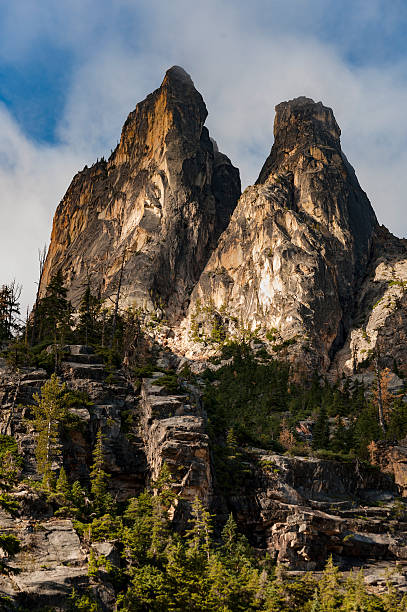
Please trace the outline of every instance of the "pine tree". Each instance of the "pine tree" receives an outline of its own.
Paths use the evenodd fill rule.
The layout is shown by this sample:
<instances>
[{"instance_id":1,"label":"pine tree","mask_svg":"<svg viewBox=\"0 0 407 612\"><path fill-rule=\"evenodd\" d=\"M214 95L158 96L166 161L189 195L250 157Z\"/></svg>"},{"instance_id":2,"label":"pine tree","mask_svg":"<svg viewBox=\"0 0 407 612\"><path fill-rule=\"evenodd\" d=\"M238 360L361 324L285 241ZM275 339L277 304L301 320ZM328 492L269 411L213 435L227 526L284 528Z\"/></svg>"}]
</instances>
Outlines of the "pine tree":
<instances>
[{"instance_id":1,"label":"pine tree","mask_svg":"<svg viewBox=\"0 0 407 612\"><path fill-rule=\"evenodd\" d=\"M56 491L66 500L69 495L69 485L68 481L64 467L61 467L56 485Z\"/></svg>"},{"instance_id":2,"label":"pine tree","mask_svg":"<svg viewBox=\"0 0 407 612\"><path fill-rule=\"evenodd\" d=\"M111 476L106 472L104 470L104 463L103 436L100 428L96 438L96 443L93 452L93 462L90 475L91 483L91 491L93 498L93 504L94 510L98 515L102 515L103 513L112 511L113 503L112 497L108 491L108 480Z\"/></svg>"},{"instance_id":3,"label":"pine tree","mask_svg":"<svg viewBox=\"0 0 407 612\"><path fill-rule=\"evenodd\" d=\"M146 491L142 493L136 498L132 498L124 514L124 519L125 525L123 533L124 552L130 566L146 563L151 544L153 525L153 497L151 493Z\"/></svg>"},{"instance_id":4,"label":"pine tree","mask_svg":"<svg viewBox=\"0 0 407 612\"><path fill-rule=\"evenodd\" d=\"M372 597L368 592L365 584L363 570L359 570L356 574L352 572L346 581L345 590L341 608L345 612L357 612L371 609L369 606L369 601Z\"/></svg>"},{"instance_id":5,"label":"pine tree","mask_svg":"<svg viewBox=\"0 0 407 612\"><path fill-rule=\"evenodd\" d=\"M343 418L338 416L336 420L336 426L329 444L330 448L334 451L339 452L343 452L345 453L350 451L352 444L352 428L345 426Z\"/></svg>"},{"instance_id":6,"label":"pine tree","mask_svg":"<svg viewBox=\"0 0 407 612\"><path fill-rule=\"evenodd\" d=\"M387 569L385 574L386 582L386 590L381 596L382 609L386 612L407 612L407 600L405 596L401 597L392 579L395 573L394 570Z\"/></svg>"},{"instance_id":7,"label":"pine tree","mask_svg":"<svg viewBox=\"0 0 407 612\"><path fill-rule=\"evenodd\" d=\"M322 576L318 584L318 598L321 609L325 612L336 612L338 609L341 602L340 587L340 576L339 569L334 564L331 555L327 562Z\"/></svg>"},{"instance_id":8,"label":"pine tree","mask_svg":"<svg viewBox=\"0 0 407 612\"><path fill-rule=\"evenodd\" d=\"M18 570L13 570L13 568L8 566L7 560L10 559L20 551L21 547L20 541L12 534L4 533L0 533L0 549L3 553L0 559L0 574L10 574ZM1 599L0 604L1 606Z\"/></svg>"},{"instance_id":9,"label":"pine tree","mask_svg":"<svg viewBox=\"0 0 407 612\"><path fill-rule=\"evenodd\" d=\"M63 273L60 268L56 274L52 277L47 287L45 297L39 300L37 307L37 317L39 321L38 332L36 341L41 341L45 340L52 341L55 345L64 343L66 336L70 330L72 309L70 302L67 299L67 290L64 285Z\"/></svg>"},{"instance_id":10,"label":"pine tree","mask_svg":"<svg viewBox=\"0 0 407 612\"><path fill-rule=\"evenodd\" d=\"M196 497L192 505L191 518L191 527L187 532L188 547L191 555L195 557L200 557L205 556L207 562L209 562L210 556L210 549L211 535L213 530L212 526L210 513L206 510L201 501Z\"/></svg>"},{"instance_id":11,"label":"pine tree","mask_svg":"<svg viewBox=\"0 0 407 612\"><path fill-rule=\"evenodd\" d=\"M237 526L232 514L230 514L226 523L222 531L222 540L225 551L229 554L234 550L236 544L236 540Z\"/></svg>"},{"instance_id":12,"label":"pine tree","mask_svg":"<svg viewBox=\"0 0 407 612\"><path fill-rule=\"evenodd\" d=\"M329 423L326 409L323 404L320 409L318 417L316 422L313 428L312 435L312 444L313 448L318 449L323 448L327 448L329 444Z\"/></svg>"},{"instance_id":13,"label":"pine tree","mask_svg":"<svg viewBox=\"0 0 407 612\"><path fill-rule=\"evenodd\" d=\"M85 513L85 508L86 500L85 493L83 490L79 481L75 481L72 486L69 496L69 500L73 506L73 510L74 514L78 517L83 517Z\"/></svg>"},{"instance_id":14,"label":"pine tree","mask_svg":"<svg viewBox=\"0 0 407 612\"><path fill-rule=\"evenodd\" d=\"M19 455L17 442L14 437L0 434L0 487L6 489L10 488L12 484L16 482L21 471L22 457Z\"/></svg>"},{"instance_id":15,"label":"pine tree","mask_svg":"<svg viewBox=\"0 0 407 612\"><path fill-rule=\"evenodd\" d=\"M66 414L66 410L63 397L66 390L66 384L61 385L57 376L54 373L49 380L45 382L41 389L41 394L35 394L34 399L36 403L33 407L35 417L34 426L38 434L36 446L36 455L38 464L38 468L43 477L43 483L46 488L51 488L52 480L52 462L60 456L59 431L60 423Z\"/></svg>"},{"instance_id":16,"label":"pine tree","mask_svg":"<svg viewBox=\"0 0 407 612\"><path fill-rule=\"evenodd\" d=\"M153 506L152 519L151 546L150 544L149 555L156 559L160 558L167 544L169 535L169 512L172 506L176 503L177 497L172 486L172 477L167 464L164 463L156 480L152 482L154 493L152 502Z\"/></svg>"},{"instance_id":17,"label":"pine tree","mask_svg":"<svg viewBox=\"0 0 407 612\"><path fill-rule=\"evenodd\" d=\"M353 431L353 446L360 457L364 459L369 459L369 454L367 448L371 441L380 439L382 432L379 425L377 417L377 409L371 402L358 415Z\"/></svg>"},{"instance_id":18,"label":"pine tree","mask_svg":"<svg viewBox=\"0 0 407 612\"><path fill-rule=\"evenodd\" d=\"M99 299L91 293L90 281L88 281L78 309L79 316L76 328L76 334L78 334L80 338L86 345L97 341L97 337L98 317L101 305Z\"/></svg>"},{"instance_id":19,"label":"pine tree","mask_svg":"<svg viewBox=\"0 0 407 612\"><path fill-rule=\"evenodd\" d=\"M17 285L14 281L8 285L3 285L0 289L0 344L12 339L13 335L19 328L18 321L18 317L20 313L20 307L19 300L21 293L21 286Z\"/></svg>"}]
</instances>

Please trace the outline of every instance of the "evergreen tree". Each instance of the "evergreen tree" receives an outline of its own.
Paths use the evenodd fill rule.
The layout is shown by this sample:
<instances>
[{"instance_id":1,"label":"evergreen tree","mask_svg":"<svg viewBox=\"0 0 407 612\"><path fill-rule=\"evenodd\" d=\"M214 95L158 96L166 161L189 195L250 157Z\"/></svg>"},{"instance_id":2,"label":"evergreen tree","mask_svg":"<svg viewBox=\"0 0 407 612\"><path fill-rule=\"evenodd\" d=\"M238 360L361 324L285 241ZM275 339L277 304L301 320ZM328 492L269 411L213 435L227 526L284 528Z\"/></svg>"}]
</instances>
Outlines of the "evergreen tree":
<instances>
[{"instance_id":1,"label":"evergreen tree","mask_svg":"<svg viewBox=\"0 0 407 612\"><path fill-rule=\"evenodd\" d=\"M67 388L65 383L61 385L57 376L54 373L49 380L45 382L41 389L41 394L35 394L33 399L37 402L33 407L35 417L34 424L35 428L38 433L36 447L36 454L39 472L43 475L43 483L46 488L51 488L52 480L52 462L60 456L59 429L62 420L66 414L66 408L64 404L64 394Z\"/></svg>"},{"instance_id":2,"label":"evergreen tree","mask_svg":"<svg viewBox=\"0 0 407 612\"><path fill-rule=\"evenodd\" d=\"M175 503L177 498L172 486L172 477L167 464L164 463L156 480L151 483L154 491L154 495L152 501L152 521L151 542L149 552L150 557L157 559L161 558L167 543L169 535L169 513L170 509Z\"/></svg>"},{"instance_id":3,"label":"evergreen tree","mask_svg":"<svg viewBox=\"0 0 407 612\"><path fill-rule=\"evenodd\" d=\"M75 481L72 486L69 495L69 500L73 507L73 512L75 516L82 519L85 515L86 505L86 497L84 492L79 481Z\"/></svg>"},{"instance_id":4,"label":"evergreen tree","mask_svg":"<svg viewBox=\"0 0 407 612\"><path fill-rule=\"evenodd\" d=\"M407 598L405 595L401 597L391 579L394 574L389 568L386 572L386 591L381 597L384 612L407 612Z\"/></svg>"},{"instance_id":5,"label":"evergreen tree","mask_svg":"<svg viewBox=\"0 0 407 612\"><path fill-rule=\"evenodd\" d=\"M69 495L69 485L68 481L64 467L61 467L55 489L64 499L67 499Z\"/></svg>"},{"instance_id":6,"label":"evergreen tree","mask_svg":"<svg viewBox=\"0 0 407 612\"><path fill-rule=\"evenodd\" d=\"M355 423L353 431L353 446L355 449L357 455L364 459L369 459L369 454L367 448L371 441L380 439L382 434L377 417L377 411L375 406L370 403L361 412L358 416Z\"/></svg>"},{"instance_id":7,"label":"evergreen tree","mask_svg":"<svg viewBox=\"0 0 407 612\"><path fill-rule=\"evenodd\" d=\"M352 571L346 582L342 604L340 609L344 612L354 612L367 611L373 609L368 605L372 598L372 596L368 593L364 579L363 570L358 571L356 574Z\"/></svg>"},{"instance_id":8,"label":"evergreen tree","mask_svg":"<svg viewBox=\"0 0 407 612\"><path fill-rule=\"evenodd\" d=\"M22 458L18 452L18 446L16 440L11 436L0 434L0 487L7 489L16 482L21 471Z\"/></svg>"},{"instance_id":9,"label":"evergreen tree","mask_svg":"<svg viewBox=\"0 0 407 612\"><path fill-rule=\"evenodd\" d=\"M124 514L124 518L125 526L123 532L124 554L128 562L130 567L136 566L140 566L148 562L153 528L153 496L148 491L140 494L137 498L132 498Z\"/></svg>"},{"instance_id":10,"label":"evergreen tree","mask_svg":"<svg viewBox=\"0 0 407 612\"><path fill-rule=\"evenodd\" d=\"M56 345L64 343L66 337L70 330L72 309L70 302L67 299L67 290L64 285L63 273L60 268L56 274L52 277L47 287L45 297L39 300L37 307L37 318L39 321L38 330L38 334L35 340L37 342L46 340L51 341Z\"/></svg>"},{"instance_id":11,"label":"evergreen tree","mask_svg":"<svg viewBox=\"0 0 407 612\"><path fill-rule=\"evenodd\" d=\"M113 510L113 501L112 497L108 491L108 481L111 475L104 471L104 463L103 436L100 428L96 438L96 442L93 453L93 462L90 475L91 483L91 491L93 498L93 507L95 512L99 515Z\"/></svg>"},{"instance_id":12,"label":"evergreen tree","mask_svg":"<svg viewBox=\"0 0 407 612\"><path fill-rule=\"evenodd\" d=\"M122 612L166 612L170 610L181 610L172 606L173 601L169 592L170 590L165 572L160 568L153 565L146 565L134 569L130 586L126 593L118 597L118 609Z\"/></svg>"},{"instance_id":13,"label":"evergreen tree","mask_svg":"<svg viewBox=\"0 0 407 612\"><path fill-rule=\"evenodd\" d=\"M330 556L326 565L322 576L318 583L318 601L321 607L324 612L336 612L339 608L341 602L340 579L339 569L334 564L331 556Z\"/></svg>"},{"instance_id":14,"label":"evergreen tree","mask_svg":"<svg viewBox=\"0 0 407 612\"><path fill-rule=\"evenodd\" d=\"M101 304L99 299L91 293L90 280L87 284L78 309L78 313L79 315L76 327L76 335L78 335L81 341L86 344L97 342L98 336L98 318L100 311Z\"/></svg>"},{"instance_id":15,"label":"evergreen tree","mask_svg":"<svg viewBox=\"0 0 407 612\"><path fill-rule=\"evenodd\" d=\"M20 313L20 307L19 300L21 293L21 288L14 281L8 285L4 285L0 287L0 344L12 339L14 334L19 328L18 321L18 317Z\"/></svg>"},{"instance_id":16,"label":"evergreen tree","mask_svg":"<svg viewBox=\"0 0 407 612\"><path fill-rule=\"evenodd\" d=\"M392 408L389 414L388 422L387 435L387 439L392 440L400 440L407 435L407 405L405 401L401 398L395 398L392 404Z\"/></svg>"},{"instance_id":17,"label":"evergreen tree","mask_svg":"<svg viewBox=\"0 0 407 612\"><path fill-rule=\"evenodd\" d=\"M224 549L226 553L230 555L234 550L236 542L237 526L232 514L230 514L226 523L222 531L222 540Z\"/></svg>"},{"instance_id":18,"label":"evergreen tree","mask_svg":"<svg viewBox=\"0 0 407 612\"><path fill-rule=\"evenodd\" d=\"M346 427L342 418L338 417L333 435L329 445L332 450L336 452L340 452L347 453L351 450L352 446L353 436L353 428L350 426Z\"/></svg>"},{"instance_id":19,"label":"evergreen tree","mask_svg":"<svg viewBox=\"0 0 407 612\"><path fill-rule=\"evenodd\" d=\"M192 504L191 521L191 527L187 532L186 537L187 535L188 546L190 555L197 558L200 557L205 557L207 562L209 562L210 556L210 548L211 536L213 529L211 523L211 517L209 512L205 508L197 496Z\"/></svg>"},{"instance_id":20,"label":"evergreen tree","mask_svg":"<svg viewBox=\"0 0 407 612\"><path fill-rule=\"evenodd\" d=\"M312 435L312 446L316 449L327 448L329 444L329 423L326 409L324 405L322 405L319 412L318 417L313 428Z\"/></svg>"}]
</instances>

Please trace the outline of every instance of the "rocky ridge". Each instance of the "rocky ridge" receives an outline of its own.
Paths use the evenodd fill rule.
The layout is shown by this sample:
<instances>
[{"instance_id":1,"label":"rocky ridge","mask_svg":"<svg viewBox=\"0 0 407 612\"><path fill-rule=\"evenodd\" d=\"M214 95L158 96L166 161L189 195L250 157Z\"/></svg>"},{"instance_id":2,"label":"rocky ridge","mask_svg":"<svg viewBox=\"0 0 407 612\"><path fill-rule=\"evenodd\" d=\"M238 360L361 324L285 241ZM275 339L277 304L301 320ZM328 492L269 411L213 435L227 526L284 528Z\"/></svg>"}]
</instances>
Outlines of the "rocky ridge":
<instances>
[{"instance_id":1,"label":"rocky ridge","mask_svg":"<svg viewBox=\"0 0 407 612\"><path fill-rule=\"evenodd\" d=\"M407 322L406 317L407 295L407 240L393 237L385 227L379 227L375 233L373 253L366 271L366 276L357 295L353 325L343 346L335 356L331 368L332 372L337 375L343 373L351 375L368 363L369 354L373 351L380 352L382 363L392 370L397 369L405 374L406 366L406 338Z\"/></svg>"},{"instance_id":2,"label":"rocky ridge","mask_svg":"<svg viewBox=\"0 0 407 612\"><path fill-rule=\"evenodd\" d=\"M166 341L176 353L195 360L206 356L205 341L216 327L223 335L236 336L243 330L255 332L283 349L300 370L327 372L332 376L353 373L375 346L379 334L383 352L397 344L395 361L405 359L402 305L407 274L404 242L379 227L373 210L340 146L340 130L331 109L304 96L277 105L274 126L274 144L255 185L247 188L237 204L240 193L239 175L226 156L219 153L204 124L207 108L188 75L179 66L168 70L160 88L139 104L124 123L120 142L107 162L103 160L77 174L56 211L50 245L40 289L43 295L50 278L60 268L64 270L69 297L76 306L87 283L111 305L123 270L120 303L150 310L171 322ZM392 317L387 304L392 304Z\"/></svg>"},{"instance_id":3,"label":"rocky ridge","mask_svg":"<svg viewBox=\"0 0 407 612\"><path fill-rule=\"evenodd\" d=\"M225 229L240 194L239 173L227 157L218 151L204 124L207 114L205 104L188 74L181 68L176 66L167 71L161 86L136 107L124 124L120 141L107 162L102 159L90 168L86 167L75 176L55 215L50 245L40 286L43 295L51 277L59 268L63 269L72 302L77 305L86 283L91 279L93 289L106 298L116 295L122 261L125 266L122 282L122 301L152 310L158 305L170 316L179 315L221 232Z\"/></svg>"},{"instance_id":4,"label":"rocky ridge","mask_svg":"<svg viewBox=\"0 0 407 612\"><path fill-rule=\"evenodd\" d=\"M295 360L304 362L312 369L326 370L335 351L342 344L352 324L353 306L370 258L372 243L377 221L366 195L359 185L354 172L341 150L339 128L330 109L307 98L299 98L277 105L274 129L275 142L255 185L246 189L239 201L228 227L222 235L192 294L189 315L199 321L200 304L212 304L221 324L228 330L239 324L251 329L274 330L280 342L292 343L290 350Z\"/></svg>"}]
</instances>

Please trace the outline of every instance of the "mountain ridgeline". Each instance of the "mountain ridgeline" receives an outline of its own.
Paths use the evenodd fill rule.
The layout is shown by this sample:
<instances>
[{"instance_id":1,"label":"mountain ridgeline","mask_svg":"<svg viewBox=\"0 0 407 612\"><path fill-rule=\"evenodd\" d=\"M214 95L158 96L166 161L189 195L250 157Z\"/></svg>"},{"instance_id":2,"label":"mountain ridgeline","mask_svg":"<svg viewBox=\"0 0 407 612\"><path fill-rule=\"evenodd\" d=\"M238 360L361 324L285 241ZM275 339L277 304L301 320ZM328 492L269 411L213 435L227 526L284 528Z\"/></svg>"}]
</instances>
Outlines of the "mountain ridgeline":
<instances>
[{"instance_id":1,"label":"mountain ridgeline","mask_svg":"<svg viewBox=\"0 0 407 612\"><path fill-rule=\"evenodd\" d=\"M373 349L380 334L376 328L366 331L373 305L387 293L386 283L376 283L376 267L386 268L385 276L398 278L396 269L405 258L406 245L379 227L370 203L340 146L340 131L331 109L303 96L276 106L274 144L254 186L248 187L240 198L239 172L217 148L204 125L207 113L204 101L183 69L174 67L167 71L161 87L136 106L124 124L120 141L108 161L102 160L76 174L55 214L51 240L39 291L43 296L52 276L61 269L71 302L76 306L90 278L94 292L112 301L121 283L120 303L152 311L157 309L171 324L172 349L195 359L203 353L203 339L211 336L214 326L225 336L236 335L241 327L283 345L291 361L303 369L352 373L365 358L362 336L369 335L369 349ZM403 357L398 322L393 320L391 333L382 334L382 341L394 343L398 359ZM379 328L387 321L388 311L379 319Z\"/></svg>"}]
</instances>

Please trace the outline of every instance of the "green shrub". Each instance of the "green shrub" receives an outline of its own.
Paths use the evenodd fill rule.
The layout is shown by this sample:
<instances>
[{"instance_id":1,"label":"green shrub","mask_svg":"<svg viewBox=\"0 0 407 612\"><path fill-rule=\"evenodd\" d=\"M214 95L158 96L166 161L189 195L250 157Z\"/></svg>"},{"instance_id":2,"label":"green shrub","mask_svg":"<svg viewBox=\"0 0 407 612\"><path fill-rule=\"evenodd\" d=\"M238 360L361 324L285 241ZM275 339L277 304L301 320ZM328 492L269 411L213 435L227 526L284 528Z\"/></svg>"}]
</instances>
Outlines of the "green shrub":
<instances>
[{"instance_id":1,"label":"green shrub","mask_svg":"<svg viewBox=\"0 0 407 612\"><path fill-rule=\"evenodd\" d=\"M164 387L164 389L170 393L175 394L182 394L182 390L180 387L178 378L175 373L168 373L163 376L159 378L155 379L154 384L160 386Z\"/></svg>"}]
</instances>

